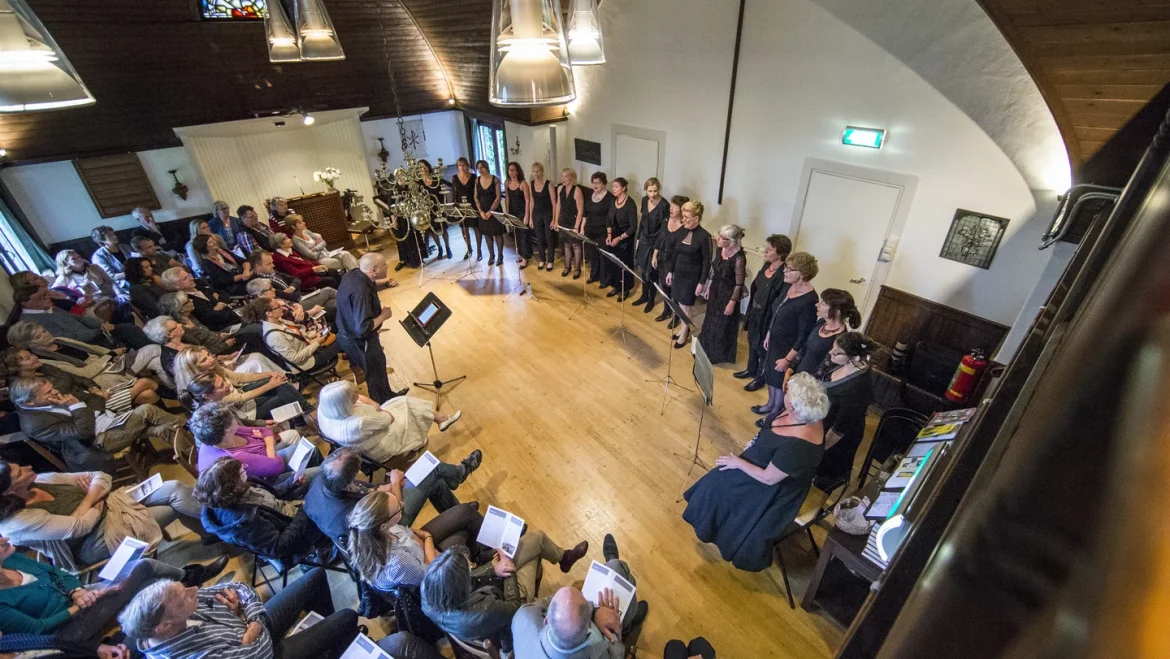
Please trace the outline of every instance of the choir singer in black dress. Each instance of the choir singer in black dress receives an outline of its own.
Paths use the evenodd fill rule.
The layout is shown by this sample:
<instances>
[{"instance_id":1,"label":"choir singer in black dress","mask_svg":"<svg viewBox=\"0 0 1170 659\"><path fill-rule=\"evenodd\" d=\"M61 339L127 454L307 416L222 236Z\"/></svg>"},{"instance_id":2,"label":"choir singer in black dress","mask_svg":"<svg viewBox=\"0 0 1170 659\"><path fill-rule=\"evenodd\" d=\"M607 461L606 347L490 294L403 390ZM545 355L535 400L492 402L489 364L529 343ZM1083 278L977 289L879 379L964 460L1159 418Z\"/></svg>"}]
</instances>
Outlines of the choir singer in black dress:
<instances>
[{"instance_id":1,"label":"choir singer in black dress","mask_svg":"<svg viewBox=\"0 0 1170 659\"><path fill-rule=\"evenodd\" d=\"M555 222L554 217L555 199L552 183L546 179L543 163L537 162L532 164L533 179L530 186L532 203L531 218L531 226L535 236L538 265L538 270L553 270L555 258Z\"/></svg>"},{"instance_id":2,"label":"choir singer in black dress","mask_svg":"<svg viewBox=\"0 0 1170 659\"><path fill-rule=\"evenodd\" d=\"M764 386L763 365L766 354L764 340L773 305L783 286L783 266L792 248L791 240L783 234L773 234L767 238L763 254L765 265L757 272L749 292L749 303L745 324L748 337L749 354L746 368L742 371L735 373L734 377L741 379L751 378L750 382L743 388L748 391L756 391Z\"/></svg>"},{"instance_id":3,"label":"choir singer in black dress","mask_svg":"<svg viewBox=\"0 0 1170 659\"><path fill-rule=\"evenodd\" d=\"M810 282L820 270L816 258L805 252L795 252L787 259L784 271L784 287L774 306L768 332L765 337L765 347L768 351L764 365L765 381L769 388L769 400L764 406L753 406L752 411L758 414L767 415L782 409L784 396L784 374L803 346L816 321L816 306L818 295Z\"/></svg>"},{"instance_id":4,"label":"choir singer in black dress","mask_svg":"<svg viewBox=\"0 0 1170 659\"><path fill-rule=\"evenodd\" d=\"M673 266L667 277L667 282L671 287L671 296L682 308L685 313L693 320L693 309L697 298L701 293L709 274L712 256L711 234L700 226L704 207L702 203L695 201L688 201L682 207L683 234L673 244L674 249ZM689 327L683 323L676 337L675 349L684 348L689 338Z\"/></svg>"},{"instance_id":5,"label":"choir singer in black dress","mask_svg":"<svg viewBox=\"0 0 1170 659\"><path fill-rule=\"evenodd\" d=\"M604 172L598 171L591 176L592 193L585 195L583 211L585 218L583 235L603 247L606 236L606 223L610 209L613 203L613 195L607 190L608 178ZM585 260L589 263L590 271L586 283L600 282L602 289L608 285L602 279L602 258L593 245L585 244L584 249Z\"/></svg>"},{"instance_id":6,"label":"choir singer in black dress","mask_svg":"<svg viewBox=\"0 0 1170 659\"><path fill-rule=\"evenodd\" d=\"M847 332L837 338L819 375L829 397L830 407L824 422L826 428L825 441L825 454L814 481L826 491L834 484L850 478L855 456L864 436L866 416L874 397L869 364L874 342L859 332Z\"/></svg>"},{"instance_id":7,"label":"choir singer in black dress","mask_svg":"<svg viewBox=\"0 0 1170 659\"><path fill-rule=\"evenodd\" d=\"M628 182L625 178L617 177L611 182L614 199L610 206L607 218L605 248L618 257L621 262L632 269L634 265L634 237L637 230L638 217L635 203L628 195ZM602 264L603 286L608 285L612 287L607 297L617 296L617 300L620 304L631 294L634 283L632 275L605 259Z\"/></svg>"},{"instance_id":8,"label":"choir singer in black dress","mask_svg":"<svg viewBox=\"0 0 1170 659\"><path fill-rule=\"evenodd\" d=\"M653 254L659 237L665 229L671 205L661 196L661 183L657 178L651 177L644 182L644 195L641 204L641 220L638 230L635 246L635 266L644 282L641 295L632 303L636 306L645 304L644 313L650 313L654 307L657 293L653 283L657 280L658 270L653 264Z\"/></svg>"},{"instance_id":9,"label":"choir singer in black dress","mask_svg":"<svg viewBox=\"0 0 1170 659\"><path fill-rule=\"evenodd\" d=\"M482 234L487 237L487 244L489 252L489 265L502 264L504 248L504 237L506 230L504 224L495 218L492 213L501 209L501 193L499 179L490 173L486 160L480 160L476 162L479 174L476 184L476 206L479 213L479 223ZM498 248L499 255L498 260L496 254Z\"/></svg>"},{"instance_id":10,"label":"choir singer in black dress","mask_svg":"<svg viewBox=\"0 0 1170 659\"><path fill-rule=\"evenodd\" d=\"M452 179L453 200L457 207L467 204L475 209L475 194L476 176L470 170L470 164L467 158L460 156L457 160L457 173ZM469 260L476 251L472 246L470 233L474 231L476 244L478 249L477 260L482 260L482 236L480 232L479 216L463 219L460 226L467 250L464 260Z\"/></svg>"},{"instance_id":11,"label":"choir singer in black dress","mask_svg":"<svg viewBox=\"0 0 1170 659\"><path fill-rule=\"evenodd\" d=\"M508 214L524 222L530 228L532 224L531 212L532 206L531 189L518 162L509 162L507 166L507 179L505 185L505 209ZM526 268L532 255L531 233L530 229L515 229L516 250L518 255L517 260L520 269ZM501 248L501 261L503 252Z\"/></svg>"},{"instance_id":12,"label":"choir singer in black dress","mask_svg":"<svg viewBox=\"0 0 1170 659\"><path fill-rule=\"evenodd\" d=\"M740 303L746 292L746 256L742 248L743 229L736 225L726 225L720 229L716 243L717 247L705 288L707 303L705 316L699 339L712 364L736 362L739 325L741 316Z\"/></svg>"},{"instance_id":13,"label":"choir singer in black dress","mask_svg":"<svg viewBox=\"0 0 1170 659\"><path fill-rule=\"evenodd\" d=\"M581 233L584 223L584 194L581 187L577 184L577 176L575 170L565 167L561 172L561 185L557 190L555 214L559 228ZM563 246L564 266L561 277L568 276L572 269L574 279L578 279L582 272L583 246L581 240L563 236L560 241Z\"/></svg>"},{"instance_id":14,"label":"choir singer in black dress","mask_svg":"<svg viewBox=\"0 0 1170 659\"><path fill-rule=\"evenodd\" d=\"M651 266L657 270L657 280L668 297L672 294L669 275L673 268L674 262L675 247L686 231L682 221L682 206L690 200L687 196L676 195L671 198L669 208L669 215L664 230L660 232L651 257ZM677 318L671 319L671 311L669 305L664 305L663 311L655 319L658 323L670 319L669 328L674 329L678 322Z\"/></svg>"},{"instance_id":15,"label":"choir singer in black dress","mask_svg":"<svg viewBox=\"0 0 1170 659\"><path fill-rule=\"evenodd\" d=\"M435 236L439 259L452 258L452 252L450 248L449 227L445 217L440 213L432 216L430 230ZM421 174L420 186L433 198L437 204L443 204L442 187L442 179L438 176L434 175L432 166L425 158L418 161Z\"/></svg>"}]
</instances>

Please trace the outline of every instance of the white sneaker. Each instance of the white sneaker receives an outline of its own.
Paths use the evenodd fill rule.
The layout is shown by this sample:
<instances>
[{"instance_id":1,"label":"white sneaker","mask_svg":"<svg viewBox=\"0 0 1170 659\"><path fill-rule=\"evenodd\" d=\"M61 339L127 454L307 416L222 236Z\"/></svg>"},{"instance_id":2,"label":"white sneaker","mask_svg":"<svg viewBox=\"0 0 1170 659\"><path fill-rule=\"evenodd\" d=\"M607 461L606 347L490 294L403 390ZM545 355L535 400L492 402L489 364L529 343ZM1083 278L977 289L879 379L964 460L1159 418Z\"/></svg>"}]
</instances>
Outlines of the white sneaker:
<instances>
[{"instance_id":1,"label":"white sneaker","mask_svg":"<svg viewBox=\"0 0 1170 659\"><path fill-rule=\"evenodd\" d=\"M447 429L461 418L461 411L457 410L447 418L444 422L440 423L438 427L441 432L445 432Z\"/></svg>"}]
</instances>

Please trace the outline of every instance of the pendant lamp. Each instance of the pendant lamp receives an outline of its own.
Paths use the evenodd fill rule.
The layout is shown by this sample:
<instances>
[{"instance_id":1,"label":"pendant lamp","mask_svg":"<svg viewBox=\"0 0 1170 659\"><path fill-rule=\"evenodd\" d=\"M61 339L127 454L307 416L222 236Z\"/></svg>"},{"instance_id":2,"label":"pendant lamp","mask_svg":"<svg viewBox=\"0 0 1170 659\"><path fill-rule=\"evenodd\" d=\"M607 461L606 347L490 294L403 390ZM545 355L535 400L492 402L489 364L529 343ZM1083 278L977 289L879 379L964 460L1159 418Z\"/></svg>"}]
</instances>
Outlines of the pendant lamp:
<instances>
[{"instance_id":1,"label":"pendant lamp","mask_svg":"<svg viewBox=\"0 0 1170 659\"><path fill-rule=\"evenodd\" d=\"M490 78L490 103L504 107L557 105L572 101L576 97L572 72L563 30L558 0L493 0L492 42Z\"/></svg>"},{"instance_id":2,"label":"pendant lamp","mask_svg":"<svg viewBox=\"0 0 1170 659\"><path fill-rule=\"evenodd\" d=\"M0 112L21 112L59 109L94 104L94 99L49 33L23 0L0 0Z\"/></svg>"},{"instance_id":3,"label":"pendant lamp","mask_svg":"<svg viewBox=\"0 0 1170 659\"><path fill-rule=\"evenodd\" d=\"M269 0L268 5L268 13L265 19L265 24L270 62L278 63L283 62L300 62L301 58L297 35L280 0Z\"/></svg>"},{"instance_id":4,"label":"pendant lamp","mask_svg":"<svg viewBox=\"0 0 1170 659\"><path fill-rule=\"evenodd\" d=\"M325 8L322 0L296 0L296 20L301 54L301 58L306 61L343 60L345 56L331 20Z\"/></svg>"},{"instance_id":5,"label":"pendant lamp","mask_svg":"<svg viewBox=\"0 0 1170 659\"><path fill-rule=\"evenodd\" d=\"M605 64L605 58L598 9L597 0L571 0L568 18L568 47L570 59L573 66Z\"/></svg>"}]
</instances>

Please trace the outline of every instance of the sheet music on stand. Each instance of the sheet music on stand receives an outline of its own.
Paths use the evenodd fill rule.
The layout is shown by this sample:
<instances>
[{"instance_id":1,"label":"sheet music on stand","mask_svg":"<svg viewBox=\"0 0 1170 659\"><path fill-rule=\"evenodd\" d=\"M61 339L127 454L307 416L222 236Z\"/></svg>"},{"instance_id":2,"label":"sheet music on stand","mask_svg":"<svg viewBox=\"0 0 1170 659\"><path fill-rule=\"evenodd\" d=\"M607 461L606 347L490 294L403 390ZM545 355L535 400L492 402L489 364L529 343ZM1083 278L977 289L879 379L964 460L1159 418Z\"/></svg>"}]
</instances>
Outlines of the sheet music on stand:
<instances>
[{"instance_id":1,"label":"sheet music on stand","mask_svg":"<svg viewBox=\"0 0 1170 659\"><path fill-rule=\"evenodd\" d=\"M714 377L713 366L697 337L692 337L692 353L694 357L694 363L692 373L695 381L698 386L705 405L713 406L713 395Z\"/></svg>"},{"instance_id":2,"label":"sheet music on stand","mask_svg":"<svg viewBox=\"0 0 1170 659\"><path fill-rule=\"evenodd\" d=\"M570 238L580 241L586 244L597 246L598 243L582 234L568 228L558 226L556 230L559 232L564 234Z\"/></svg>"},{"instance_id":3,"label":"sheet music on stand","mask_svg":"<svg viewBox=\"0 0 1170 659\"><path fill-rule=\"evenodd\" d=\"M528 227L524 220L507 213L493 211L491 214L508 228L514 230L523 230L528 229Z\"/></svg>"}]
</instances>

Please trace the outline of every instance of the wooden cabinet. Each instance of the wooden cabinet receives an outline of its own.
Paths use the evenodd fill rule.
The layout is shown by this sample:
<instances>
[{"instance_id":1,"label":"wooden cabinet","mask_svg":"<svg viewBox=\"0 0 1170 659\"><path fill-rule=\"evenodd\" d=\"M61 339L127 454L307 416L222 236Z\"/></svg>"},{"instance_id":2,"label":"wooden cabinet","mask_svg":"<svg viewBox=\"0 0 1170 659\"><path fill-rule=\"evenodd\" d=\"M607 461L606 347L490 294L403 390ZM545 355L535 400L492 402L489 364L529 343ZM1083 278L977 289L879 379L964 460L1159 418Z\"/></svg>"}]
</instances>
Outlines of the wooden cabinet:
<instances>
[{"instance_id":1,"label":"wooden cabinet","mask_svg":"<svg viewBox=\"0 0 1170 659\"><path fill-rule=\"evenodd\" d=\"M344 247L348 249L354 247L352 236L348 231L348 223L339 192L325 192L293 197L287 199L290 209L305 218L308 229L321 235L327 243L329 248Z\"/></svg>"}]
</instances>

